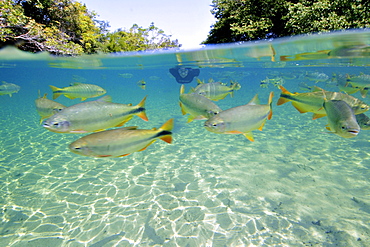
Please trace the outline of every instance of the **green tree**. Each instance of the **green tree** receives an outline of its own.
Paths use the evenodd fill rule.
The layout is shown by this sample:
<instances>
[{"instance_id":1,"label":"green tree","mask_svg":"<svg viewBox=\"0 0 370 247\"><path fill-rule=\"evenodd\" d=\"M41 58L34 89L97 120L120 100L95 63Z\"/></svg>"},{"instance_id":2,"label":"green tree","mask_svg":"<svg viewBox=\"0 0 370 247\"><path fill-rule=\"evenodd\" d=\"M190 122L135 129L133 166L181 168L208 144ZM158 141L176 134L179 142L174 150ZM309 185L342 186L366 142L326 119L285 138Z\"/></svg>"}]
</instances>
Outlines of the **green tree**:
<instances>
[{"instance_id":1,"label":"green tree","mask_svg":"<svg viewBox=\"0 0 370 247\"><path fill-rule=\"evenodd\" d=\"M370 2L367 0L340 0L336 1L328 0L213 0L212 8L212 14L216 17L217 21L212 28L207 38L203 43L207 44L218 43L223 43L264 39L286 36L296 34L354 28L370 27Z\"/></svg>"},{"instance_id":2,"label":"green tree","mask_svg":"<svg viewBox=\"0 0 370 247\"><path fill-rule=\"evenodd\" d=\"M97 26L94 20L96 14L88 11L85 5L71 0L20 0L16 1L12 0L2 0L0 3L0 12L1 16L0 23L0 47L9 44L16 44L20 49L34 52L41 51L48 51L55 54L72 54L91 53L95 51L99 44L99 38L103 30Z\"/></svg>"},{"instance_id":3,"label":"green tree","mask_svg":"<svg viewBox=\"0 0 370 247\"><path fill-rule=\"evenodd\" d=\"M101 51L105 52L132 51L154 49L159 49L171 47L179 47L177 40L173 41L160 29L151 24L149 28L144 28L134 25L127 31L121 30L111 33L107 32L108 23L103 21L97 21L97 13L88 11L86 6L73 0L0 0L0 48L6 45L15 45L22 50L35 52L42 51L47 51L54 54L60 54L77 55L85 53L89 54Z\"/></svg>"},{"instance_id":4,"label":"green tree","mask_svg":"<svg viewBox=\"0 0 370 247\"><path fill-rule=\"evenodd\" d=\"M177 40L171 40L170 35L166 35L164 31L154 26L154 23L150 23L152 24L147 28L143 28L135 24L128 30L124 30L120 29L116 31L111 33L107 33L102 40L102 45L101 50L104 52L113 52L132 51L155 50L167 48L181 47Z\"/></svg>"}]
</instances>

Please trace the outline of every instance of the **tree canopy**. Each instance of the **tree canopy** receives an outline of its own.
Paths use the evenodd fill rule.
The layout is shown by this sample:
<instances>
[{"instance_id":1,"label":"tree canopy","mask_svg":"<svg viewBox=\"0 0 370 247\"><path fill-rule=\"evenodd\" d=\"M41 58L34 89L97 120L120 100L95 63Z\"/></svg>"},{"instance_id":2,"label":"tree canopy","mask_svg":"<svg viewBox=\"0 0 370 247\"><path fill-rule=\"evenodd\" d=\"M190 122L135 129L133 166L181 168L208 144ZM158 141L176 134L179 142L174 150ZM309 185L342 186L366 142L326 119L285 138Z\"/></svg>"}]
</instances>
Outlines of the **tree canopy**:
<instances>
[{"instance_id":1,"label":"tree canopy","mask_svg":"<svg viewBox=\"0 0 370 247\"><path fill-rule=\"evenodd\" d=\"M108 32L109 23L97 20L97 14L88 10L86 5L80 3L73 0L0 0L0 48L6 45L14 45L23 50L35 52L42 51L47 51L54 54L63 54L74 55L86 53L132 51L179 47L178 40L172 41L169 35L165 35L163 30L155 27L153 23L147 28L142 28L135 24L128 30L118 30L114 32Z\"/></svg>"},{"instance_id":2,"label":"tree canopy","mask_svg":"<svg viewBox=\"0 0 370 247\"><path fill-rule=\"evenodd\" d=\"M370 27L370 1L366 0L342 0L338 1L326 0L212 0L212 13L218 21L212 27L207 39L202 43L206 44L223 43L266 39L299 34L317 32L354 28L359 28Z\"/></svg>"}]
</instances>

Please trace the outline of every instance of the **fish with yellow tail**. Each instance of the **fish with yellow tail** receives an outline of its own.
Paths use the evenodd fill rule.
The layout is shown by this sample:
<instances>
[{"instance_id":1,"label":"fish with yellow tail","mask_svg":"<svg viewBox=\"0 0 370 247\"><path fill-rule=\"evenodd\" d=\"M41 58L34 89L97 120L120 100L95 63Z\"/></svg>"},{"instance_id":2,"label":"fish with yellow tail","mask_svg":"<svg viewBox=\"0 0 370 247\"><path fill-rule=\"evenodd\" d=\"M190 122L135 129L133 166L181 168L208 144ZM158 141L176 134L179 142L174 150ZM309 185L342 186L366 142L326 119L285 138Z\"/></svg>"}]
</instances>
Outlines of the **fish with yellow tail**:
<instances>
[{"instance_id":1,"label":"fish with yellow tail","mask_svg":"<svg viewBox=\"0 0 370 247\"><path fill-rule=\"evenodd\" d=\"M211 100L216 101L223 99L228 95L229 95L229 93L232 98L234 94L234 91L238 90L242 87L241 86L238 82L231 81L229 86L226 85L220 82L214 82L211 78L208 83L205 83L197 78L198 86L190 92L193 92L202 95L207 98Z\"/></svg>"},{"instance_id":2,"label":"fish with yellow tail","mask_svg":"<svg viewBox=\"0 0 370 247\"><path fill-rule=\"evenodd\" d=\"M48 99L47 100L46 94L43 95L45 96L37 98L35 101L36 109L41 118L40 123L45 119L50 117L55 114L59 112L63 109L67 107L55 101Z\"/></svg>"},{"instance_id":3,"label":"fish with yellow tail","mask_svg":"<svg viewBox=\"0 0 370 247\"><path fill-rule=\"evenodd\" d=\"M361 74L357 76L353 76L347 75L347 83L346 87L349 83L353 88L357 88L360 92L362 97L365 98L370 88L370 75L368 74L361 73Z\"/></svg>"},{"instance_id":4,"label":"fish with yellow tail","mask_svg":"<svg viewBox=\"0 0 370 247\"><path fill-rule=\"evenodd\" d=\"M81 98L81 102L89 98L97 97L105 94L106 92L107 91L99 86L93 84L77 83L73 83L70 87L59 88L51 85L49 86L53 92L53 99L55 99L62 95L63 95L68 98L71 99Z\"/></svg>"},{"instance_id":5,"label":"fish with yellow tail","mask_svg":"<svg viewBox=\"0 0 370 247\"><path fill-rule=\"evenodd\" d=\"M341 100L329 100L325 99L323 106L326 112L328 121L328 125L326 128L333 133L344 138L351 138L357 136L360 131L360 127L357 122L353 110L345 101Z\"/></svg>"},{"instance_id":6,"label":"fish with yellow tail","mask_svg":"<svg viewBox=\"0 0 370 247\"><path fill-rule=\"evenodd\" d=\"M243 134L249 141L254 141L252 131L257 129L262 131L263 126L264 126L267 119L270 120L272 117L272 110L271 106L272 104L273 92L271 92L268 100L268 104L261 105L257 94L248 104L231 108L223 111L207 120L204 125L207 130L215 133L224 134Z\"/></svg>"},{"instance_id":7,"label":"fish with yellow tail","mask_svg":"<svg viewBox=\"0 0 370 247\"><path fill-rule=\"evenodd\" d=\"M109 157L119 157L126 156L134 152L142 151L158 139L160 139L168 143L172 143L172 131L174 123L174 119L170 119L158 129L137 129L137 127L128 127L109 130L90 134L79 139L70 144L69 147L70 151L76 154L87 156L100 158Z\"/></svg>"},{"instance_id":8,"label":"fish with yellow tail","mask_svg":"<svg viewBox=\"0 0 370 247\"><path fill-rule=\"evenodd\" d=\"M291 102L294 107L301 113L312 112L313 114L313 119L321 118L327 115L323 107L324 101L324 92L327 98L334 100L342 100L346 102L354 111L355 115L365 112L370 109L370 106L358 99L350 95L338 92L334 92L326 91L318 87L314 87L314 89L312 92L302 93L292 93L280 85L279 87L281 90L280 98L278 100L277 105L281 105L286 103Z\"/></svg>"},{"instance_id":9,"label":"fish with yellow tail","mask_svg":"<svg viewBox=\"0 0 370 247\"><path fill-rule=\"evenodd\" d=\"M145 111L145 102L146 98L145 96L138 105L134 106L130 104L111 103L112 100L110 96L106 96L94 101L80 103L66 108L47 119L43 123L43 127L53 132L62 133L81 133L94 132L103 130L114 127L121 127L135 115L136 115L146 121L148 121Z\"/></svg>"},{"instance_id":10,"label":"fish with yellow tail","mask_svg":"<svg viewBox=\"0 0 370 247\"><path fill-rule=\"evenodd\" d=\"M14 93L18 93L19 89L20 91L20 86L17 85L12 83L8 83L4 81L2 81L2 84L0 86L0 95L4 95L8 94L10 98L11 96L12 98L12 94Z\"/></svg>"},{"instance_id":11,"label":"fish with yellow tail","mask_svg":"<svg viewBox=\"0 0 370 247\"><path fill-rule=\"evenodd\" d=\"M189 114L188 123L194 120L203 120L208 119L222 111L216 104L209 99L199 94L195 93L184 94L185 88L184 83L180 89L180 97L179 95L180 102L179 102L183 115Z\"/></svg>"}]
</instances>

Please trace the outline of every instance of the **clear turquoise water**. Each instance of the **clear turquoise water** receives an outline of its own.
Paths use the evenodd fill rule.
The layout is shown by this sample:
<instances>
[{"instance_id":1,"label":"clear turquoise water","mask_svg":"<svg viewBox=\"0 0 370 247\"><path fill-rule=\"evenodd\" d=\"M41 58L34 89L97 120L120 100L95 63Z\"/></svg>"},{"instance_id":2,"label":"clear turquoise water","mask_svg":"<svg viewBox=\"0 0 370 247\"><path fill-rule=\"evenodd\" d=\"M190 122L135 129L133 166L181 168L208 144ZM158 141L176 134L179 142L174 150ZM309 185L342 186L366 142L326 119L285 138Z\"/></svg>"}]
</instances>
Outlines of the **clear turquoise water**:
<instances>
[{"instance_id":1,"label":"clear turquoise water","mask_svg":"<svg viewBox=\"0 0 370 247\"><path fill-rule=\"evenodd\" d=\"M22 89L11 97L7 95L0 96L0 246L370 246L370 159L369 130L362 130L357 137L349 139L326 133L327 118L312 120L310 113L301 114L289 104L275 106L281 90L269 83L266 89L259 85L267 77L284 77L284 87L291 91L306 92L300 87L302 82L310 86L316 85L331 91L340 90L331 80L316 82L307 78L306 73L325 73L330 79L333 74L370 74L370 32L355 31L344 33L290 38L264 42L218 46L191 51L136 53L105 56L101 55L76 58L57 58L42 54L32 55L2 50L0 54L0 80L20 85ZM158 140L145 150L122 158L99 159L75 155L68 150L68 144L84 135L51 133L42 127L34 105L38 92L52 94L48 84L63 87L77 81L101 85L115 102L136 104L147 94L147 123L136 117L124 126L159 127L170 118L176 118L172 145ZM241 135L221 135L209 132L203 127L204 121L187 122L187 116L182 116L178 101L180 86L167 70L177 65L200 67L199 79L206 81L210 78L221 82L237 81L243 86L232 98L228 96L216 103L223 109L245 104L258 92L262 103L266 103L270 91L274 91L273 118L266 123L263 131L254 131L255 142L250 142ZM61 96L57 101L68 106L79 103L79 99L71 100ZM136 83L143 79L147 84L146 90L140 89ZM370 100L357 93L353 95L370 104ZM185 86L187 91L197 85L195 81Z\"/></svg>"}]
</instances>

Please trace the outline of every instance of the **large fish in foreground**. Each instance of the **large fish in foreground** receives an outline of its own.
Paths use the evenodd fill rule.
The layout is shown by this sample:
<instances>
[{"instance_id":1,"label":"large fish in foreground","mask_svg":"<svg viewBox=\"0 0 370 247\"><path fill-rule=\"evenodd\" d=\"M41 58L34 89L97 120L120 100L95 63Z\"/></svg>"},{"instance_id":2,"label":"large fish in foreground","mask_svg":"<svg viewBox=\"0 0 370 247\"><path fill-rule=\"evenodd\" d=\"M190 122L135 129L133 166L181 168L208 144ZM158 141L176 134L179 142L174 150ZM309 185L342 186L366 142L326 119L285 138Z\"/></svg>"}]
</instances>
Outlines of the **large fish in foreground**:
<instances>
[{"instance_id":1,"label":"large fish in foreground","mask_svg":"<svg viewBox=\"0 0 370 247\"><path fill-rule=\"evenodd\" d=\"M353 110L345 101L341 100L325 100L323 105L326 112L328 121L328 125L327 129L339 136L346 138L351 138L356 136L360 131L360 127L357 122Z\"/></svg>"},{"instance_id":2,"label":"large fish in foreground","mask_svg":"<svg viewBox=\"0 0 370 247\"><path fill-rule=\"evenodd\" d=\"M55 114L59 112L63 109L67 107L59 103L49 99L47 99L46 94L42 97L40 97L35 100L36 109L41 118L40 122L41 122L45 119L50 117Z\"/></svg>"},{"instance_id":3,"label":"large fish in foreground","mask_svg":"<svg viewBox=\"0 0 370 247\"><path fill-rule=\"evenodd\" d=\"M170 119L158 129L137 129L137 127L128 127L103 131L101 132L90 134L79 139L69 145L70 151L79 155L97 157L101 158L106 157L117 157L126 156L134 152L143 151L157 139L160 139L168 143L172 142L173 119Z\"/></svg>"},{"instance_id":4,"label":"large fish in foreground","mask_svg":"<svg viewBox=\"0 0 370 247\"><path fill-rule=\"evenodd\" d=\"M325 96L332 100L342 100L346 102L354 111L355 115L365 112L370 109L370 106L358 99L352 96L338 92L334 92L326 91L316 86L312 92L304 93L291 93L282 86L280 86L281 91L282 91L279 99L276 105L281 105L290 101L295 108L301 113L310 112L314 113L313 119L321 118L327 115L323 106Z\"/></svg>"},{"instance_id":5,"label":"large fish in foreground","mask_svg":"<svg viewBox=\"0 0 370 247\"><path fill-rule=\"evenodd\" d=\"M12 83L8 83L4 81L3 81L1 86L0 84L0 95L4 95L8 94L11 98L13 93L17 93L20 89L20 86L17 85Z\"/></svg>"},{"instance_id":6,"label":"large fish in foreground","mask_svg":"<svg viewBox=\"0 0 370 247\"><path fill-rule=\"evenodd\" d=\"M87 99L88 98L97 97L105 94L106 90L97 85L91 84L77 83L73 83L72 86L61 88L56 87L51 85L50 86L53 92L53 99L57 99L61 94L70 99L81 98L81 102Z\"/></svg>"},{"instance_id":7,"label":"large fish in foreground","mask_svg":"<svg viewBox=\"0 0 370 247\"><path fill-rule=\"evenodd\" d=\"M216 133L225 134L243 134L249 141L254 141L253 135L251 131L258 129L261 131L267 119L271 119L272 115L272 111L271 107L273 95L273 92L271 92L269 97L268 104L262 106L259 102L258 95L255 96L248 104L231 108L223 111L207 120L205 123L205 128L209 131Z\"/></svg>"},{"instance_id":8,"label":"large fish in foreground","mask_svg":"<svg viewBox=\"0 0 370 247\"><path fill-rule=\"evenodd\" d=\"M146 96L136 107L129 104L111 103L111 96L105 96L100 99L93 101L80 103L66 108L47 119L43 123L43 127L53 132L62 133L84 133L98 131L114 127L119 127L131 119L133 115L137 115L144 120L148 121L145 111L145 104Z\"/></svg>"},{"instance_id":9,"label":"large fish in foreground","mask_svg":"<svg viewBox=\"0 0 370 247\"><path fill-rule=\"evenodd\" d=\"M183 116L184 115L188 113L189 115L188 119L188 123L194 120L203 120L208 119L222 111L216 104L209 99L201 95L196 93L192 93L184 94L185 87L186 86L182 85L180 91L180 97L179 95L180 102L179 102L182 112Z\"/></svg>"}]
</instances>

